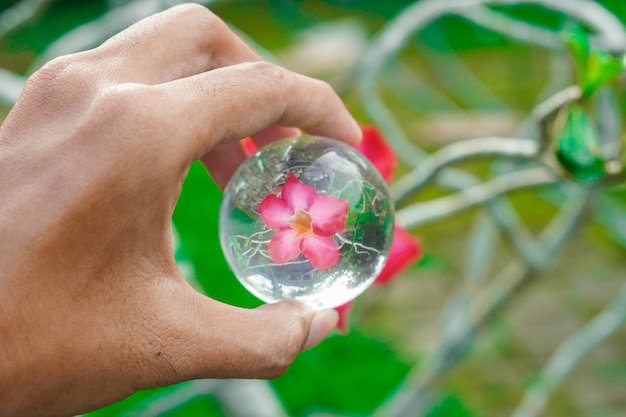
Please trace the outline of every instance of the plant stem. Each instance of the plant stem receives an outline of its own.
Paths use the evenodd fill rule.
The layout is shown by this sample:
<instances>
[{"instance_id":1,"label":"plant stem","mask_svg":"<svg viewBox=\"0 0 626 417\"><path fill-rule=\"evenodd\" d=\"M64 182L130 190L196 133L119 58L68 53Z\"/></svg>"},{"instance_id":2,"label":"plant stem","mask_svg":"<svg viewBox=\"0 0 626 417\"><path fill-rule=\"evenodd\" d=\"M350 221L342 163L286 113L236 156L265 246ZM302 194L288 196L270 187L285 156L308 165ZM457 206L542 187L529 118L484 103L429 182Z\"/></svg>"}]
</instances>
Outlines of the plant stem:
<instances>
[{"instance_id":1,"label":"plant stem","mask_svg":"<svg viewBox=\"0 0 626 417\"><path fill-rule=\"evenodd\" d=\"M22 0L0 14L0 38L2 38L11 32L39 16L52 2L54 0Z\"/></svg>"},{"instance_id":2,"label":"plant stem","mask_svg":"<svg viewBox=\"0 0 626 417\"><path fill-rule=\"evenodd\" d=\"M438 346L429 354L421 368L414 368L394 395L375 412L374 417L403 417L409 415L419 415L429 410L430 398L429 393L435 383L459 361L470 348L478 330L498 311L502 309L525 284L548 268L553 258L562 245L571 235L581 221L587 207L590 203L595 190L591 188L575 190L568 202L557 217L544 232L537 251L542 254L534 266L524 265L514 260L484 288L471 293L466 293L450 302L442 324L442 335Z\"/></svg>"},{"instance_id":3,"label":"plant stem","mask_svg":"<svg viewBox=\"0 0 626 417\"><path fill-rule=\"evenodd\" d=\"M453 143L432 154L412 171L395 182L391 188L391 195L396 204L402 202L412 194L421 189L443 169L447 166L455 162L483 157L494 156L510 158L530 159L538 155L538 149L537 144L530 139L505 138L499 137L471 139Z\"/></svg>"},{"instance_id":4,"label":"plant stem","mask_svg":"<svg viewBox=\"0 0 626 417\"><path fill-rule=\"evenodd\" d=\"M515 190L552 184L558 181L552 173L544 168L534 168L503 175L484 184L466 189L450 196L442 197L438 199L421 203L417 203L402 209L396 213L396 220L405 227L410 228L429 222L447 217L491 200L498 196Z\"/></svg>"},{"instance_id":5,"label":"plant stem","mask_svg":"<svg viewBox=\"0 0 626 417\"><path fill-rule=\"evenodd\" d=\"M564 45L558 33L533 24L509 17L484 6L468 9L460 16L478 25L526 44L536 45L549 50L564 50Z\"/></svg>"},{"instance_id":6,"label":"plant stem","mask_svg":"<svg viewBox=\"0 0 626 417\"><path fill-rule=\"evenodd\" d=\"M5 105L8 107L12 107L19 97L25 84L25 79L7 70L0 68L0 104Z\"/></svg>"},{"instance_id":7,"label":"plant stem","mask_svg":"<svg viewBox=\"0 0 626 417\"><path fill-rule=\"evenodd\" d=\"M540 415L544 410L551 396L568 377L581 360L610 337L626 323L626 286L624 286L615 299L587 324L562 342L546 363L538 378L525 392L522 400L512 415L514 417L535 417Z\"/></svg>"}]
</instances>

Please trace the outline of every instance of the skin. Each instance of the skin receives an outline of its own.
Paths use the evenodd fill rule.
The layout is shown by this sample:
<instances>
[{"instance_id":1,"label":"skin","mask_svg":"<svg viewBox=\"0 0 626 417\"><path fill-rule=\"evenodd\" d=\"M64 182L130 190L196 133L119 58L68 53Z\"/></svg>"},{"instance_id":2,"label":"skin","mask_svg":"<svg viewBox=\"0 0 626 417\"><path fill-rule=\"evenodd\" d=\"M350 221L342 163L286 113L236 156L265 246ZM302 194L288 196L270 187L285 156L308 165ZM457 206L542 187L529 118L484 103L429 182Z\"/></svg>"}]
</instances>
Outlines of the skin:
<instances>
[{"instance_id":1,"label":"skin","mask_svg":"<svg viewBox=\"0 0 626 417\"><path fill-rule=\"evenodd\" d=\"M195 292L176 268L171 243L171 216L191 162L201 159L218 185L223 187L245 156L237 140L251 135L258 146L303 130L355 144L360 140L360 129L329 85L260 61L259 57L227 28L222 21L202 6L183 4L139 22L93 50L52 60L30 78L24 92L0 129L0 406L3 415L55 416L80 414L118 401L136 391L198 378L274 378L285 371L298 353L319 343L336 324L335 312L313 312L297 302L283 302L249 310L229 306Z\"/></svg>"}]
</instances>

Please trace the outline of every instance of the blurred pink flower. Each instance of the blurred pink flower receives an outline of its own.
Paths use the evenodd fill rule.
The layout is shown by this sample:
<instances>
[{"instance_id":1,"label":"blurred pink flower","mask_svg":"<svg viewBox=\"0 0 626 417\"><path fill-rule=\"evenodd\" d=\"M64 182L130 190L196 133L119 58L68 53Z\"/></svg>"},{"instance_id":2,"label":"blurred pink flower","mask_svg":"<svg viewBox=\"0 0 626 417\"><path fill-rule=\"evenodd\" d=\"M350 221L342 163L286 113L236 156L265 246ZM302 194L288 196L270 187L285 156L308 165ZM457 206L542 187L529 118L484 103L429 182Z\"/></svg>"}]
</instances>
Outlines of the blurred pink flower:
<instances>
[{"instance_id":1,"label":"blurred pink flower","mask_svg":"<svg viewBox=\"0 0 626 417\"><path fill-rule=\"evenodd\" d=\"M247 156L251 156L252 155L258 150L251 137L246 137L240 141L240 143L244 151Z\"/></svg>"},{"instance_id":2,"label":"blurred pink flower","mask_svg":"<svg viewBox=\"0 0 626 417\"><path fill-rule=\"evenodd\" d=\"M273 194L268 195L260 204L258 210L261 217L267 227L276 231L268 246L268 255L276 264L283 264L296 258L301 254L308 260L315 269L325 270L335 265L341 255L331 236L344 230L346 218L348 213L348 201L317 194L315 188L301 183L293 174L289 174L288 178L282 189L279 197Z\"/></svg>"},{"instance_id":3,"label":"blurred pink flower","mask_svg":"<svg viewBox=\"0 0 626 417\"><path fill-rule=\"evenodd\" d=\"M386 285L397 276L422 256L422 252L419 240L408 232L401 226L396 224L394 228L394 235L388 259L383 269L374 282L374 285ZM387 182L392 180L397 161L396 155L391 147L384 139L376 127L370 126L362 126L363 138L356 149L368 158ZM348 317L351 311L353 302L335 308L339 314L338 330L344 333L348 331Z\"/></svg>"},{"instance_id":4,"label":"blurred pink flower","mask_svg":"<svg viewBox=\"0 0 626 417\"><path fill-rule=\"evenodd\" d=\"M365 156L377 169L385 181L388 183L392 181L395 168L397 164L397 158L391 146L387 143L378 130L378 129L372 126L362 126L362 141L356 146L356 150Z\"/></svg>"},{"instance_id":5,"label":"blurred pink flower","mask_svg":"<svg viewBox=\"0 0 626 417\"><path fill-rule=\"evenodd\" d=\"M344 334L348 333L349 327L348 318L350 314L353 307L354 302L349 302L334 309L338 312L339 318L338 322L336 326L337 330Z\"/></svg>"},{"instance_id":6,"label":"blurred pink flower","mask_svg":"<svg viewBox=\"0 0 626 417\"><path fill-rule=\"evenodd\" d=\"M389 255L386 263L383 269L374 282L374 285L384 285L388 283L392 280L411 264L418 260L422 256L422 252L419 240L414 236L409 233L397 223L394 228L394 235Z\"/></svg>"}]
</instances>

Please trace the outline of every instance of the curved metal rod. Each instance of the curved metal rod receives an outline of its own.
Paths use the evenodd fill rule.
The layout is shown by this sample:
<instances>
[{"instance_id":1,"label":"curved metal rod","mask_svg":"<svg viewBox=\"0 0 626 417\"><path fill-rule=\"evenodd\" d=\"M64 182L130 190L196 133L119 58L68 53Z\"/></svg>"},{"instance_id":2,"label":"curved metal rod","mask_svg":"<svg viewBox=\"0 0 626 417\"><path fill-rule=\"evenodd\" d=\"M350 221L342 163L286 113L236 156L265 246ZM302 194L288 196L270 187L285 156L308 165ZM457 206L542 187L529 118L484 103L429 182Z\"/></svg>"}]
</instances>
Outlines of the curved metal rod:
<instances>
[{"instance_id":1,"label":"curved metal rod","mask_svg":"<svg viewBox=\"0 0 626 417\"><path fill-rule=\"evenodd\" d=\"M455 142L433 153L417 167L412 171L399 179L391 185L391 195L393 200L397 204L403 201L413 193L422 188L443 169L454 162L491 156L528 159L538 156L538 146L533 140L529 139L494 137L486 137Z\"/></svg>"},{"instance_id":2,"label":"curved metal rod","mask_svg":"<svg viewBox=\"0 0 626 417\"><path fill-rule=\"evenodd\" d=\"M559 179L550 171L546 168L534 168L503 175L484 184L466 189L455 194L430 201L414 204L400 210L396 213L396 222L407 228L415 227L425 223L444 218L475 206L489 201L503 194L521 189L557 183Z\"/></svg>"}]
</instances>

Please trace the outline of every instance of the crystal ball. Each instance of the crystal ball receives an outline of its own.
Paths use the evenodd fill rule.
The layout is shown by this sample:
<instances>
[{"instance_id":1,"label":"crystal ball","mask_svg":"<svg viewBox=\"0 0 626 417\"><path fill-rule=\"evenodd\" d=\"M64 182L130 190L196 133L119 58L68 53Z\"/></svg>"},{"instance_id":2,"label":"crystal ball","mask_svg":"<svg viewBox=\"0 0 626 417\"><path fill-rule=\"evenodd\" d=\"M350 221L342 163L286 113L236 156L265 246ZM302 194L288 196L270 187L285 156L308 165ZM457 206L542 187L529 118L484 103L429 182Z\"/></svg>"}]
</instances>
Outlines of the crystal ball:
<instances>
[{"instance_id":1,"label":"crystal ball","mask_svg":"<svg viewBox=\"0 0 626 417\"><path fill-rule=\"evenodd\" d=\"M394 211L387 186L375 167L363 156L351 147L336 140L312 136L301 136L271 143L258 151L241 165L225 188L220 213L220 242L226 258L234 274L244 287L259 299L269 303L287 299L295 299L317 309L325 309L340 306L355 298L371 285L383 268L391 246L394 224Z\"/></svg>"}]
</instances>

